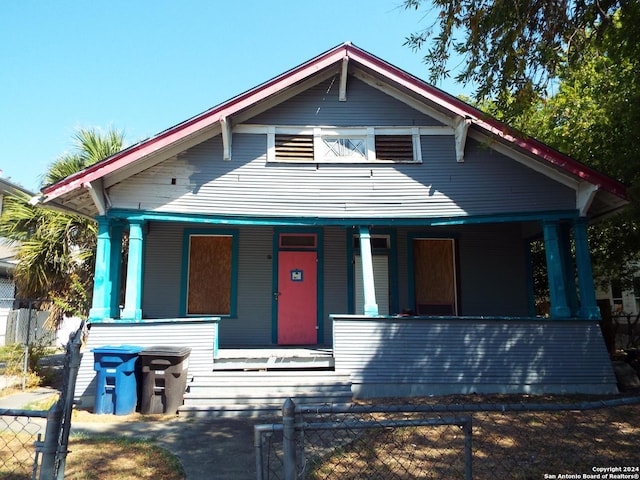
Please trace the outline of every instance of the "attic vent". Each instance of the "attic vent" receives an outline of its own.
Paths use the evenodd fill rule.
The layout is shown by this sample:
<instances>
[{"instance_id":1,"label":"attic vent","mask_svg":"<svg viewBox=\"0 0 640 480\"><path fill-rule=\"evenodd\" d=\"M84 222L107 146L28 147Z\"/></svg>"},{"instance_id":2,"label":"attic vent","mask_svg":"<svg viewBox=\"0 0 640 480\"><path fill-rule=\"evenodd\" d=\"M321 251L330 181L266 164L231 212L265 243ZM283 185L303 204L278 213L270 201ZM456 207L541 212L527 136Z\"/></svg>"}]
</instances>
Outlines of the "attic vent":
<instances>
[{"instance_id":1,"label":"attic vent","mask_svg":"<svg viewBox=\"0 0 640 480\"><path fill-rule=\"evenodd\" d=\"M305 161L314 162L313 135L298 135L276 134L275 137L275 143L276 161Z\"/></svg>"},{"instance_id":2,"label":"attic vent","mask_svg":"<svg viewBox=\"0 0 640 480\"><path fill-rule=\"evenodd\" d=\"M376 157L378 160L397 161L414 161L414 152L412 135L375 135L375 143Z\"/></svg>"}]
</instances>

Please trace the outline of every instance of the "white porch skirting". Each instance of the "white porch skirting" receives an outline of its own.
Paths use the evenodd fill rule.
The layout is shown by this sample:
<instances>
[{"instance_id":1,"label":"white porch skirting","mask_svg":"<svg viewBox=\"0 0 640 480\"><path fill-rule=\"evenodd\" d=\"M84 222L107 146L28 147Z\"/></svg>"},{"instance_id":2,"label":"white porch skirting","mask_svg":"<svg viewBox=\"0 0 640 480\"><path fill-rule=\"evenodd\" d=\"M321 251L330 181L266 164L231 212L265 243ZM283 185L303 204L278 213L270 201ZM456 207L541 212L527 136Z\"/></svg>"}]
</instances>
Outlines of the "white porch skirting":
<instances>
[{"instance_id":1,"label":"white porch skirting","mask_svg":"<svg viewBox=\"0 0 640 480\"><path fill-rule=\"evenodd\" d=\"M351 373L354 398L412 397L419 396L476 393L585 394L606 394L617 393L616 379L598 323L592 320L566 320L535 318L437 317L372 317L349 315L332 315L335 371Z\"/></svg>"},{"instance_id":2,"label":"white porch skirting","mask_svg":"<svg viewBox=\"0 0 640 480\"><path fill-rule=\"evenodd\" d=\"M80 409L92 409L94 405L96 385L96 373L94 369L94 356L91 349L106 346L132 345L145 348L154 346L191 347L191 352L188 362L189 376L200 373L208 373L212 370L214 356L217 352L218 338L218 326L219 318L183 318L175 319L144 320L137 322L105 321L91 323L78 374L74 398Z\"/></svg>"}]
</instances>

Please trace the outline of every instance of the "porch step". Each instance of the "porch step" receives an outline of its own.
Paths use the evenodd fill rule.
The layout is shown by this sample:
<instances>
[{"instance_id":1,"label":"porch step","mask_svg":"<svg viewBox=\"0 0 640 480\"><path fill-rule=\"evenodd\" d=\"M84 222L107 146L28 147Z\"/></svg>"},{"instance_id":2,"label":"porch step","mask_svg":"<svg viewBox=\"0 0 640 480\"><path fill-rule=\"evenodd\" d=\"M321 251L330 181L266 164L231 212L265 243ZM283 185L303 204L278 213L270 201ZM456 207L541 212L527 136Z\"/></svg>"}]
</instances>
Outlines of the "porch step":
<instances>
[{"instance_id":1,"label":"porch step","mask_svg":"<svg viewBox=\"0 0 640 480\"><path fill-rule=\"evenodd\" d=\"M214 361L213 371L240 371L263 370L298 370L317 369L332 370L334 366L334 359L330 349L316 348L268 348L246 349L227 349L220 349L217 357Z\"/></svg>"},{"instance_id":2,"label":"porch step","mask_svg":"<svg viewBox=\"0 0 640 480\"><path fill-rule=\"evenodd\" d=\"M287 398L291 398L298 404L346 404L352 401L351 383L348 375L340 374L330 371L244 371L240 372L218 371L203 375L195 376L188 385L184 398L184 405L179 408L179 416L197 416L218 417L247 416L252 417L276 415L281 412L282 405Z\"/></svg>"},{"instance_id":3,"label":"porch step","mask_svg":"<svg viewBox=\"0 0 640 480\"><path fill-rule=\"evenodd\" d=\"M301 357L280 357L274 356L266 358L224 358L215 360L213 366L213 371L234 371L279 370L296 370L319 369L332 370L334 367L334 361L333 357L319 357L315 356Z\"/></svg>"}]
</instances>

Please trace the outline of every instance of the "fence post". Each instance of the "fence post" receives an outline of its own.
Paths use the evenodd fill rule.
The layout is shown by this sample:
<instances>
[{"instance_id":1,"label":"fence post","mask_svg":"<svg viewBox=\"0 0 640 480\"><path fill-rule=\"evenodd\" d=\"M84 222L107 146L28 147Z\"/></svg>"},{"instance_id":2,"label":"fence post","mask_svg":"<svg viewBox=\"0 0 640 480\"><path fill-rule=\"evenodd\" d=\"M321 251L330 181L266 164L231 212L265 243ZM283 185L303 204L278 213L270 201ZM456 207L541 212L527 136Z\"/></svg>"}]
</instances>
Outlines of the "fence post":
<instances>
[{"instance_id":1,"label":"fence post","mask_svg":"<svg viewBox=\"0 0 640 480\"><path fill-rule=\"evenodd\" d=\"M66 458L68 450L68 441L70 432L76 380L81 360L81 355L80 351L84 326L84 322L82 322L76 332L70 336L66 351L65 381L60 400L62 404L61 410L62 414L61 430L59 442L57 478L59 480L63 480L66 464Z\"/></svg>"},{"instance_id":2,"label":"fence post","mask_svg":"<svg viewBox=\"0 0 640 480\"><path fill-rule=\"evenodd\" d=\"M472 445L472 427L473 417L469 416L467 421L463 426L464 435L465 457L465 480L472 480L473 476L472 471L473 454Z\"/></svg>"},{"instance_id":3,"label":"fence post","mask_svg":"<svg viewBox=\"0 0 640 480\"><path fill-rule=\"evenodd\" d=\"M283 405L283 450L284 472L284 480L296 480L296 462L295 427L295 404L291 398L288 398Z\"/></svg>"},{"instance_id":4,"label":"fence post","mask_svg":"<svg viewBox=\"0 0 640 480\"><path fill-rule=\"evenodd\" d=\"M42 460L39 478L41 480L54 480L56 475L56 461L63 410L58 401L48 410L44 442L42 450Z\"/></svg>"}]
</instances>

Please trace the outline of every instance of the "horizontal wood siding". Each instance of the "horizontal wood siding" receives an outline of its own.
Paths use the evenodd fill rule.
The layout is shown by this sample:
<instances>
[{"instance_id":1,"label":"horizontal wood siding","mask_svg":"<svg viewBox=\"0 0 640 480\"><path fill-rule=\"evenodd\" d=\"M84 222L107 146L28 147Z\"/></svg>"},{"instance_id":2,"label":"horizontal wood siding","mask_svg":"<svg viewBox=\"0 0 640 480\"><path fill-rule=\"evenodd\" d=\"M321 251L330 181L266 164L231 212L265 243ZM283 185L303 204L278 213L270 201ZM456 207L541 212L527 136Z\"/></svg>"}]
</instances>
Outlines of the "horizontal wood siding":
<instances>
[{"instance_id":1,"label":"horizontal wood siding","mask_svg":"<svg viewBox=\"0 0 640 480\"><path fill-rule=\"evenodd\" d=\"M347 273L347 262L346 235L344 229L336 227L324 228L324 270L323 274L324 278L323 290L322 294L324 303L324 320L323 324L324 334L324 343L328 345L332 344L332 322L329 317L330 314L338 312L348 312L347 295L348 290Z\"/></svg>"},{"instance_id":2,"label":"horizontal wood siding","mask_svg":"<svg viewBox=\"0 0 640 480\"><path fill-rule=\"evenodd\" d=\"M109 198L115 208L200 214L345 218L350 217L374 217L391 218L404 217L429 218L554 210L575 208L575 191L550 179L472 139L467 140L464 162L456 162L454 135L425 135L421 137L422 164L389 164L373 163L361 164L267 163L267 134L233 133L232 138L232 157L230 161L222 160L222 137L218 136L108 188ZM434 123L428 117L366 85L355 82L346 102L328 101L317 88L302 94L252 119L247 123L271 123L281 125L334 125L339 126L428 125ZM360 87L367 92L357 93Z\"/></svg>"},{"instance_id":3,"label":"horizontal wood siding","mask_svg":"<svg viewBox=\"0 0 640 480\"><path fill-rule=\"evenodd\" d=\"M273 233L272 229L255 227L244 227L239 229L238 287L237 310L238 314L236 318L222 318L220 322L220 332L221 346L246 345L270 345L272 338L272 303L273 297L272 276L273 267L272 250Z\"/></svg>"},{"instance_id":4,"label":"horizontal wood siding","mask_svg":"<svg viewBox=\"0 0 640 480\"><path fill-rule=\"evenodd\" d=\"M183 253L183 233L184 225L154 222L149 224L148 232L145 237L145 249L143 286L144 290L143 297L143 312L145 317L152 318L176 318L180 316L180 297L182 285Z\"/></svg>"},{"instance_id":5,"label":"horizontal wood siding","mask_svg":"<svg viewBox=\"0 0 640 480\"><path fill-rule=\"evenodd\" d=\"M176 321L125 323L99 323L91 324L88 337L84 349L76 383L75 398L79 400L79 406L83 409L89 409L93 408L96 391L93 349L106 346L127 345L146 347L158 346L187 347L192 348L188 363L189 376L211 372L213 366L214 346L217 335L217 321Z\"/></svg>"},{"instance_id":6,"label":"horizontal wood siding","mask_svg":"<svg viewBox=\"0 0 640 480\"><path fill-rule=\"evenodd\" d=\"M412 280L411 270L408 264L409 235L427 238L455 238L458 254L457 258L459 293L459 314L467 316L481 315L496 316L528 316L528 303L526 277L527 273L524 242L520 225L507 223L442 227L434 227L419 229L405 227L396 229L398 272L397 284L399 311L394 313L401 313L405 310L414 308L414 301L409 295L409 285Z\"/></svg>"},{"instance_id":7,"label":"horizontal wood siding","mask_svg":"<svg viewBox=\"0 0 640 480\"><path fill-rule=\"evenodd\" d=\"M248 123L258 124L283 125L372 126L440 126L441 122L410 107L406 104L387 95L379 90L368 85L362 81L350 76L348 80L347 101L339 102L339 78L335 77L321 83L263 113L252 118Z\"/></svg>"},{"instance_id":8,"label":"horizontal wood siding","mask_svg":"<svg viewBox=\"0 0 640 480\"><path fill-rule=\"evenodd\" d=\"M459 278L461 298L461 314L467 316L479 315L492 316L528 316L527 263L525 256L525 244L519 224L493 224L462 227L458 230L460 234L458 238L459 260Z\"/></svg>"},{"instance_id":9,"label":"horizontal wood siding","mask_svg":"<svg viewBox=\"0 0 640 480\"><path fill-rule=\"evenodd\" d=\"M239 232L238 269L237 316L231 318L223 317L220 322L220 337L222 346L239 345L267 345L271 343L271 310L272 292L272 229L253 227L233 228ZM195 228L200 232L219 233L220 228L188 224L168 224L153 222L146 237L143 313L146 318L174 318L180 315L180 294L183 288L183 251L184 229Z\"/></svg>"},{"instance_id":10,"label":"horizontal wood siding","mask_svg":"<svg viewBox=\"0 0 640 480\"><path fill-rule=\"evenodd\" d=\"M334 316L334 352L336 372L350 372L355 396L362 398L474 393L616 393L616 381L598 324L590 321L552 321L540 319L440 319L436 318L372 319Z\"/></svg>"}]
</instances>

